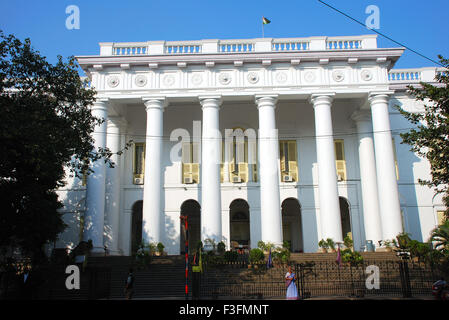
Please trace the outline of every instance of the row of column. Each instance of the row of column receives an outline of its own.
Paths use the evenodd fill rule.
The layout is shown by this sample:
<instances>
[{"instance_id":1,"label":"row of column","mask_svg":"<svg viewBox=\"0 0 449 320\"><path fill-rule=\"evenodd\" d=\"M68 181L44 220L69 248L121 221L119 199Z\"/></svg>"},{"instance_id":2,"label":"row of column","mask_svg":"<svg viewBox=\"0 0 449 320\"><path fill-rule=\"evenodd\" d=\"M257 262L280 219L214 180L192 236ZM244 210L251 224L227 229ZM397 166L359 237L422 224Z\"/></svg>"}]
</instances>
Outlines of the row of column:
<instances>
[{"instance_id":1,"label":"row of column","mask_svg":"<svg viewBox=\"0 0 449 320\"><path fill-rule=\"evenodd\" d=\"M357 112L353 117L357 124L360 141L359 145L360 167L366 239L374 241L393 238L402 231L402 224L394 163L394 157L388 109L389 96L385 93L374 93L369 96L372 120L367 112ZM278 154L279 150L275 114L277 95L262 95L254 97L259 115L258 158L260 177L261 215L261 240L278 244L282 244L282 221L279 188ZM310 100L314 108L319 187L319 198L321 225L321 238L331 238L335 241L343 241L338 194L331 109L334 93L313 94ZM203 113L202 130L202 163L201 174L202 178L201 199L202 212L201 227L202 240L210 238L217 242L222 241L220 167L221 159L221 137L219 125L219 111L222 100L220 96L205 96L199 98ZM143 236L145 241L154 242L162 241L165 228L162 160L163 144L163 112L168 101L163 97L143 98L147 113L145 170L143 204ZM92 239L95 248L103 248L105 197L108 208L108 223L113 238L118 238L118 205L113 203L118 201L120 194L119 183L120 175L118 170L108 172L110 188L106 190L106 170L104 161L100 160L93 164L94 173L88 176L87 185L85 224L85 240ZM106 144L106 121L95 128L93 136L96 148L104 148ZM92 107L93 116L107 119L107 101L98 100ZM120 143L116 125L109 130L112 135L110 147L119 151ZM110 240L113 249L117 248L117 240Z\"/></svg>"}]
</instances>

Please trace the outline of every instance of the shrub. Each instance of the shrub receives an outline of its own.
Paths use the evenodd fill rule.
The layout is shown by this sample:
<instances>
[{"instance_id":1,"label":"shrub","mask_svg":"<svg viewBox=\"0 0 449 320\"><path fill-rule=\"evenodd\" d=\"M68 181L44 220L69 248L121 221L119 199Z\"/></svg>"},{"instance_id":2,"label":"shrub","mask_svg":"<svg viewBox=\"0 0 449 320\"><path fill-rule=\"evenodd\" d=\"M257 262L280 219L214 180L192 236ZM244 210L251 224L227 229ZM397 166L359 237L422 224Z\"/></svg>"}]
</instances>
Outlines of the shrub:
<instances>
[{"instance_id":1,"label":"shrub","mask_svg":"<svg viewBox=\"0 0 449 320\"><path fill-rule=\"evenodd\" d=\"M348 263L352 266L356 266L362 263L363 263L363 258L359 252L353 252L349 249L346 249L341 252L342 261Z\"/></svg>"},{"instance_id":2,"label":"shrub","mask_svg":"<svg viewBox=\"0 0 449 320\"><path fill-rule=\"evenodd\" d=\"M160 241L157 245L157 250L159 253L163 253L165 247Z\"/></svg>"},{"instance_id":3,"label":"shrub","mask_svg":"<svg viewBox=\"0 0 449 320\"><path fill-rule=\"evenodd\" d=\"M222 241L218 243L217 247L217 251L220 255L224 254L225 250L226 250L226 246L224 242L222 242Z\"/></svg>"},{"instance_id":4,"label":"shrub","mask_svg":"<svg viewBox=\"0 0 449 320\"><path fill-rule=\"evenodd\" d=\"M353 247L353 241L349 235L347 235L346 237L345 235L344 242L345 247L349 249Z\"/></svg>"},{"instance_id":5,"label":"shrub","mask_svg":"<svg viewBox=\"0 0 449 320\"><path fill-rule=\"evenodd\" d=\"M262 250L258 248L253 248L255 249L251 249L249 257L250 262L253 263L258 263L263 262L264 258L264 254Z\"/></svg>"},{"instance_id":6,"label":"shrub","mask_svg":"<svg viewBox=\"0 0 449 320\"><path fill-rule=\"evenodd\" d=\"M318 244L320 248L326 249L330 248L329 247L326 240L322 239L321 239Z\"/></svg>"},{"instance_id":7,"label":"shrub","mask_svg":"<svg viewBox=\"0 0 449 320\"><path fill-rule=\"evenodd\" d=\"M224 258L226 262L233 262L237 261L238 257L238 253L235 251L226 251L224 254Z\"/></svg>"},{"instance_id":8,"label":"shrub","mask_svg":"<svg viewBox=\"0 0 449 320\"><path fill-rule=\"evenodd\" d=\"M264 241L260 240L262 241L258 241L257 245L259 249L263 250L261 251L265 251L267 250L267 246Z\"/></svg>"},{"instance_id":9,"label":"shrub","mask_svg":"<svg viewBox=\"0 0 449 320\"><path fill-rule=\"evenodd\" d=\"M335 250L335 242L332 240L334 239L328 238L326 240L328 247L329 248L333 250Z\"/></svg>"}]
</instances>

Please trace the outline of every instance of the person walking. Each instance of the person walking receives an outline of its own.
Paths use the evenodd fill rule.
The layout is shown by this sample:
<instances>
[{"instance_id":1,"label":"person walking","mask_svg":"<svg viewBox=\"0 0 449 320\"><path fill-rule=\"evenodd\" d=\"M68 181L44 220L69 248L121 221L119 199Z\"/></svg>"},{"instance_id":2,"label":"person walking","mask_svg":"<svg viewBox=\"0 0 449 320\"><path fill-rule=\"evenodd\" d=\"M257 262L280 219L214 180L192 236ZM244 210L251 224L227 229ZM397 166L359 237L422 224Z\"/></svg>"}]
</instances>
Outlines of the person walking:
<instances>
[{"instance_id":1,"label":"person walking","mask_svg":"<svg viewBox=\"0 0 449 320\"><path fill-rule=\"evenodd\" d=\"M297 300L298 298L298 294L296 284L296 275L292 270L291 266L288 266L288 271L285 276L286 286L287 290L286 293L286 299L289 300Z\"/></svg>"},{"instance_id":2,"label":"person walking","mask_svg":"<svg viewBox=\"0 0 449 320\"><path fill-rule=\"evenodd\" d=\"M131 268L130 267L127 279L125 283L125 296L127 300L131 300L134 293L134 278L133 269Z\"/></svg>"}]
</instances>

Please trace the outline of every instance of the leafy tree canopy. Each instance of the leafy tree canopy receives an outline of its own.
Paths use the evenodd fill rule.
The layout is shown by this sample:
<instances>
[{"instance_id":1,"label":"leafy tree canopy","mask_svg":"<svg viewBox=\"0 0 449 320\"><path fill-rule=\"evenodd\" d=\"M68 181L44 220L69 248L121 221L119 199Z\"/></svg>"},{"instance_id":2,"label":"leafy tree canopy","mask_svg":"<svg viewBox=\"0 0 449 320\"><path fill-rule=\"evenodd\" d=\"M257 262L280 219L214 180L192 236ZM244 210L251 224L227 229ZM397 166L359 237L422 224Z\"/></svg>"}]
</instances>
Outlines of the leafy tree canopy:
<instances>
[{"instance_id":1,"label":"leafy tree canopy","mask_svg":"<svg viewBox=\"0 0 449 320\"><path fill-rule=\"evenodd\" d=\"M88 169L91 162L102 158L112 166L110 150L95 150L91 134L96 126L105 120L93 117L89 107L95 100L96 92L88 87L88 82L79 77L75 57L69 57L65 62L60 55L56 64L50 64L39 52L34 50L29 39L21 41L12 35L6 35L0 30L0 194L1 200L0 223L0 246L2 250L13 247L33 256L45 243L55 240L60 232L65 228L61 215L57 210L63 206L54 190L65 185L65 168L69 169L70 174L79 176Z\"/></svg>"},{"instance_id":2,"label":"leafy tree canopy","mask_svg":"<svg viewBox=\"0 0 449 320\"><path fill-rule=\"evenodd\" d=\"M419 180L420 183L434 188L436 192L444 194L443 199L447 209L445 214L449 219L449 89L448 85L449 81L449 60L439 56L440 62L446 69L438 73L436 77L437 84L433 85L429 83L420 82L420 87L409 86L409 92L414 96L417 101L422 101L425 103L424 112L418 113L408 112L400 107L395 107L416 127L408 132L401 134L403 142L412 146L411 150L415 152L420 156L425 158L429 161L431 168L431 180Z\"/></svg>"}]
</instances>

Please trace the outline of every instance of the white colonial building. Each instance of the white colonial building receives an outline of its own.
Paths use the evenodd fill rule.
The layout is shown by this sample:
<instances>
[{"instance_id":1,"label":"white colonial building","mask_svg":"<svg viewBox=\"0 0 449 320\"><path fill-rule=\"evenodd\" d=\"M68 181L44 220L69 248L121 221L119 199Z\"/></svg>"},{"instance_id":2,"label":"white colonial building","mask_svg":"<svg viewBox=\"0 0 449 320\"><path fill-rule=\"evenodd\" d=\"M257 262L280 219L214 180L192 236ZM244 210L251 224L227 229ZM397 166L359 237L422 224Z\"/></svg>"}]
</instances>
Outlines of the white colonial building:
<instances>
[{"instance_id":1,"label":"white colonial building","mask_svg":"<svg viewBox=\"0 0 449 320\"><path fill-rule=\"evenodd\" d=\"M111 254L130 255L141 241L162 242L168 254L179 254L183 249L180 215L188 215L191 246L206 238L225 242L228 247L241 246L256 247L259 240L279 244L287 240L295 252L316 252L320 239L330 238L340 242L351 231L356 250L364 249L367 239L378 245L379 240L392 239L404 230L423 242L438 223L438 216L443 209L441 198L435 197L431 189L419 185L417 181L429 177L429 164L409 151L410 146L401 144L400 134L412 127L393 106L398 105L418 113L423 107L406 93L406 85L424 81L433 82L437 70L433 68L398 70L392 68L403 52L404 48L378 48L376 35L349 37L311 37L307 38L179 41L155 41L136 43L100 43L100 55L76 57L98 94L92 109L94 115L108 120L94 130L96 147L107 147L116 153L132 140L132 146L121 155L112 157L117 166L109 168L101 160L94 165L94 173L84 181L74 178L59 193L65 204L64 217L69 226L56 246L74 246L82 239L92 239L96 250L102 251L105 244Z\"/></svg>"}]
</instances>

